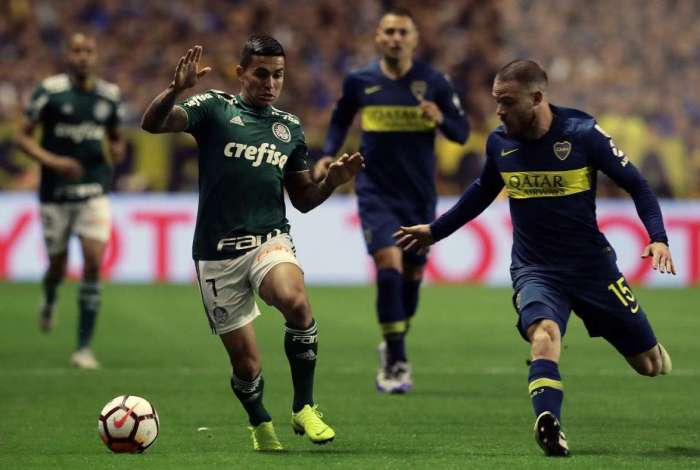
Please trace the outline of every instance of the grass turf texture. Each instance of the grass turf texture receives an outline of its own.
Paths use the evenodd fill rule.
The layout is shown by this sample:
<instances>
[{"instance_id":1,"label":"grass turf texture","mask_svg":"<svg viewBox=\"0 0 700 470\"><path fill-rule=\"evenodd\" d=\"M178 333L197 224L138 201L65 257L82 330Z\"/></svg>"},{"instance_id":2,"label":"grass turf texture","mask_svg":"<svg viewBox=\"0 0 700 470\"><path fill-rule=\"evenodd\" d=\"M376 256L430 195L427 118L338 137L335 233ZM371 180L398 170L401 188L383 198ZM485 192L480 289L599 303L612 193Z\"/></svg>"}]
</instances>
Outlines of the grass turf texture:
<instances>
[{"instance_id":1,"label":"grass turf texture","mask_svg":"<svg viewBox=\"0 0 700 470\"><path fill-rule=\"evenodd\" d=\"M103 307L93 348L104 367L101 371L78 371L67 366L75 340L76 284L66 284L60 291L58 328L50 335L40 334L36 322L39 285L0 283L0 468L147 468L151 469L202 468L542 468L697 468L700 464L700 413L697 406L700 395L700 290L635 290L674 361L674 375L653 379L637 376L605 341L588 338L578 318L571 321L561 365L566 393L562 418L574 457L564 460L545 460L532 437L533 416L526 388L528 346L516 333L509 289L454 286L425 287L408 341L410 358L414 365L415 391L406 396L380 396L373 390L378 332L373 313L374 294L372 288L309 288L309 294L320 329L320 345L315 398L338 433L335 442L320 448L293 434L290 426L291 388L287 362L283 352L282 316L266 307L256 324L266 379L265 401L287 452L279 455L253 453L244 411L229 389L229 365L218 339L209 333L195 285L104 285ZM161 433L154 446L142 455L114 455L98 439L96 428L98 412L107 401L120 394L137 394L151 400L161 416Z\"/></svg>"}]
</instances>

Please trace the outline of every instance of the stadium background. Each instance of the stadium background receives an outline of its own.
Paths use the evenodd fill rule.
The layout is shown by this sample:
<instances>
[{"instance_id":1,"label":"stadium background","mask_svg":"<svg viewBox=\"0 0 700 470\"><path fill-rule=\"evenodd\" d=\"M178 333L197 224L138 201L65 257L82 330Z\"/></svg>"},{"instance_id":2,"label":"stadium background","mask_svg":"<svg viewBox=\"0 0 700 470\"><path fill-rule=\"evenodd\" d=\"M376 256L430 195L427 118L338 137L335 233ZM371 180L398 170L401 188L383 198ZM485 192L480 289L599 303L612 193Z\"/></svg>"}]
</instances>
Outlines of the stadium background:
<instances>
[{"instance_id":1,"label":"stadium background","mask_svg":"<svg viewBox=\"0 0 700 470\"><path fill-rule=\"evenodd\" d=\"M473 131L463 147L438 138L438 188L441 196L457 196L478 174L483 161L484 141L496 122L489 92L493 75L500 65L515 57L532 57L547 68L551 81L551 98L554 103L585 109L594 115L647 178L655 192L676 215L669 228L676 257L686 275L675 280L677 285L700 282L700 211L695 199L700 196L700 87L690 85L700 83L700 46L699 3L693 0L663 1L622 0L615 5L624 15L611 15L609 3L592 1L584 10L574 1L404 1L415 13L421 35L419 57L448 73L462 98ZM174 63L186 48L195 43L204 45L204 62L214 68L200 88L238 89L233 73L241 43L253 31L267 31L281 40L288 55L288 76L279 106L301 116L313 157L318 157L334 100L338 97L344 73L362 64L374 55L373 34L383 3L375 0L314 2L270 0L251 2L226 0L168 1L92 0L14 0L3 2L0 26L0 188L2 192L31 191L37 186L38 167L12 147L10 139L16 118L39 79L62 70L62 45L66 34L82 29L98 36L101 75L121 85L125 100L127 157L115 167L115 205L151 193L196 192L196 149L189 135L150 135L137 128L140 116L152 97L168 82ZM36 279L42 259L36 213L25 220L30 201L19 204L0 195L5 231L0 276L13 279ZM451 245L446 275L429 278L456 282L470 280L507 284L508 224L487 232L501 261L479 271L479 260ZM612 224L608 233L619 248L639 245L641 224L633 219ZM333 245L331 239L307 240L311 250L300 249L302 260L313 267ZM176 245L155 246L150 251L165 250L169 265L187 262L188 239L177 238ZM367 282L370 274L334 275L324 278L325 272L311 269L313 282ZM350 213L346 236L355 259L362 258L363 247ZM605 176L600 178L599 197L626 198ZM296 222L294 226L326 226L337 222L318 213ZM150 231L141 229L140 238L128 237L128 248L149 244ZM479 246L484 236L475 225L463 244ZM346 149L357 149L358 131L348 138ZM133 225L133 217L115 220L116 227ZM194 199L174 211L192 213ZM153 218L168 218L157 206L152 208ZM149 279L180 280L187 276L155 276ZM147 278L116 274L118 280L142 280ZM192 216L183 222L185 232L192 226ZM352 213L352 199L341 209ZM691 200L675 207L671 200ZM37 262L26 263L29 252ZM642 269L633 264L622 266L634 270ZM80 264L76 252L72 264Z\"/></svg>"},{"instance_id":2,"label":"stadium background","mask_svg":"<svg viewBox=\"0 0 700 470\"><path fill-rule=\"evenodd\" d=\"M308 291L323 333L316 394L340 436L332 446L313 450L285 429L290 389L280 334L281 319L268 308L256 323L265 362L267 404L279 423L281 439L293 451L281 457L253 455L242 412L227 388L228 365L219 345L208 333L196 288L191 282L190 244L196 199L196 155L193 141L186 135L152 136L136 128L145 105L167 84L177 58L192 44L203 44L205 64L215 67L201 88L237 89L232 73L241 44L250 32L265 31L279 38L287 50L289 71L279 106L301 116L314 157L318 155L334 99L338 96L343 74L374 56L373 34L378 16L387 2L328 0L0 0L0 280L0 462L1 468L170 468L268 468L541 468L542 458L531 437L530 403L525 391L527 346L515 333L510 289L478 284L507 285L509 222L504 200L435 251L431 278L458 284L425 287L409 343L418 388L408 397L377 397L372 384L379 336L373 314L374 294L350 189L303 218L290 210L300 257L313 281ZM604 342L590 340L576 319L568 330L563 370L567 388L565 424L574 453L569 468L698 468L700 464L697 395L699 387L700 210L700 2L693 0L460 0L401 1L414 11L421 35L419 56L450 75L463 100L473 131L463 148L438 140L439 184L443 208L475 178L482 163L485 137L494 124L490 85L497 67L516 57L533 57L549 70L552 102L591 111L637 165L661 198L679 275L674 278L655 275L637 257L645 237L630 200L602 177L599 191L601 216L626 273L636 282L635 290L674 359L675 374L657 381L637 377ZM60 292L59 325L53 335L41 336L35 329L40 277L45 261L36 212L37 168L9 144L16 117L39 79L61 71L61 45L67 34L80 30L97 35L102 76L121 85L126 102L127 157L115 170L115 218L121 243L111 247L106 272L113 279L140 283L104 282L104 303L94 347L105 369L92 374L67 367L74 340L76 282L68 282ZM94 430L97 411L112 397L124 393L139 394L153 400L162 418L162 436L143 461L109 455ZM73 244L72 277L78 278L80 262ZM358 287L318 286L342 282L360 283ZM358 132L352 134L346 147L357 147Z\"/></svg>"}]
</instances>

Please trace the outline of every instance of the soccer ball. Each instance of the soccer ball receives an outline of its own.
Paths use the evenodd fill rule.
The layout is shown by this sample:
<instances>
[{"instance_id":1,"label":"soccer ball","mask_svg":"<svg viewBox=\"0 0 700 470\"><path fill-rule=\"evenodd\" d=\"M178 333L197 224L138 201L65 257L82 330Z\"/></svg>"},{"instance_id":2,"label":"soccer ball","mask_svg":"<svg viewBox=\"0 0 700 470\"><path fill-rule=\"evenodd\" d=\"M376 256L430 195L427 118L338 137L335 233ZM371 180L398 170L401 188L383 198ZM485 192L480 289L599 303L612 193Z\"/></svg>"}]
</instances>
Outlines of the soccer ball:
<instances>
[{"instance_id":1,"label":"soccer ball","mask_svg":"<svg viewBox=\"0 0 700 470\"><path fill-rule=\"evenodd\" d=\"M143 398L131 395L122 395L113 399L105 405L100 414L98 421L98 432L102 440L110 450L116 453L141 453L154 443L159 433L159 418L157 412L150 402Z\"/></svg>"}]
</instances>

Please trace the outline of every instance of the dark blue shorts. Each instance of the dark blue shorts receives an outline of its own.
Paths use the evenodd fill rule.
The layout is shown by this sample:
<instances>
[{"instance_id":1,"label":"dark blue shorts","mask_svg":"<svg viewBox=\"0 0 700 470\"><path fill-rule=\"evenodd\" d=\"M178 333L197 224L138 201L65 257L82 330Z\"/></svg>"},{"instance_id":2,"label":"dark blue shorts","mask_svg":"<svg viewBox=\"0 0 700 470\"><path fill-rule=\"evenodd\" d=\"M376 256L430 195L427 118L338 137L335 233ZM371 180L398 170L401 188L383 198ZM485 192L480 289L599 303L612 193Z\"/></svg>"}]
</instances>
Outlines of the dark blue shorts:
<instances>
[{"instance_id":1,"label":"dark blue shorts","mask_svg":"<svg viewBox=\"0 0 700 470\"><path fill-rule=\"evenodd\" d=\"M579 273L560 273L526 269L513 271L514 305L519 315L517 327L522 336L527 340L526 334L527 328L537 321L546 318L555 321L559 326L563 337L572 310L580 317L591 337L603 337L625 357L631 356L647 351L656 345L657 341L648 319L628 285L623 275L614 267L596 272L586 271ZM532 308L533 303L542 303L550 309Z\"/></svg>"},{"instance_id":2,"label":"dark blue shorts","mask_svg":"<svg viewBox=\"0 0 700 470\"><path fill-rule=\"evenodd\" d=\"M379 249L395 245L395 241L392 235L402 226L406 226L431 223L435 218L435 204L419 204L411 205L409 200L404 206L392 205L376 195L372 197L358 194L358 201L359 213L364 237L368 253L372 254ZM415 265L424 265L427 261L427 255L419 255L414 252L404 252L404 260Z\"/></svg>"}]
</instances>

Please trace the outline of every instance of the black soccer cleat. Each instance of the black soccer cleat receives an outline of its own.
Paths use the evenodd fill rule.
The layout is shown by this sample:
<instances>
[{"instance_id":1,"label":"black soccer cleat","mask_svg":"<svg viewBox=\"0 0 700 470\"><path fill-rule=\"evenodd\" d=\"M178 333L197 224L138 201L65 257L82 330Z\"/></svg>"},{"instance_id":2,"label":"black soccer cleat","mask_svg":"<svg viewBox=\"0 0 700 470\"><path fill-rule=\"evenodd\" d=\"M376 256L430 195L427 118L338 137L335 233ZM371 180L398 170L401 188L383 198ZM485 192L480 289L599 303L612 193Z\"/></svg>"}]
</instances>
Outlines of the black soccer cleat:
<instances>
[{"instance_id":1,"label":"black soccer cleat","mask_svg":"<svg viewBox=\"0 0 700 470\"><path fill-rule=\"evenodd\" d=\"M537 417L534 428L534 434L536 442L542 449L547 456L568 457L570 454L565 434L561 431L561 426L559 421L555 415L546 410Z\"/></svg>"}]
</instances>

